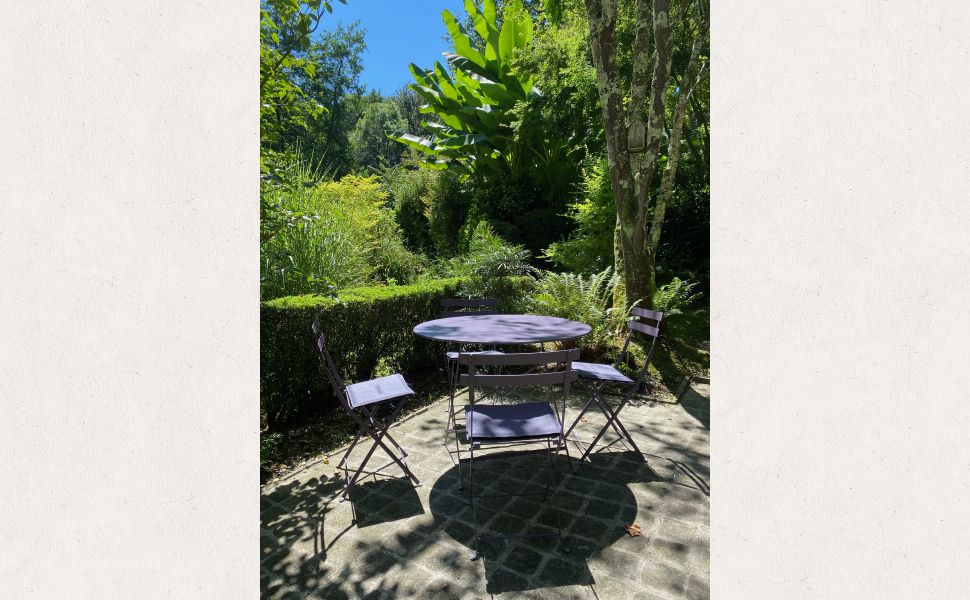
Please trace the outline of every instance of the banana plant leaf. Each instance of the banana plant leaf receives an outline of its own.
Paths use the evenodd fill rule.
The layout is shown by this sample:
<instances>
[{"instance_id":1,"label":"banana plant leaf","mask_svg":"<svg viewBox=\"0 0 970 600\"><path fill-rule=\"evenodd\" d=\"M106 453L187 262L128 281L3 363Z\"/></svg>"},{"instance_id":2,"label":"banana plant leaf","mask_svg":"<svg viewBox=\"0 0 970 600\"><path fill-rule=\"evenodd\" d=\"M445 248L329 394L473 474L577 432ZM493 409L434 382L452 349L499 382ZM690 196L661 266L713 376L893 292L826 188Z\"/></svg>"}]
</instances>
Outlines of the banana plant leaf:
<instances>
[{"instance_id":1,"label":"banana plant leaf","mask_svg":"<svg viewBox=\"0 0 970 600\"><path fill-rule=\"evenodd\" d=\"M443 19L455 46L456 53L476 64L485 67L486 60L477 50L472 47L469 39L451 12L445 9L442 14Z\"/></svg>"},{"instance_id":2,"label":"banana plant leaf","mask_svg":"<svg viewBox=\"0 0 970 600\"><path fill-rule=\"evenodd\" d=\"M397 141L421 152L427 154L436 155L439 153L439 149L433 140L404 132L393 132L389 134L386 134L388 138Z\"/></svg>"}]
</instances>

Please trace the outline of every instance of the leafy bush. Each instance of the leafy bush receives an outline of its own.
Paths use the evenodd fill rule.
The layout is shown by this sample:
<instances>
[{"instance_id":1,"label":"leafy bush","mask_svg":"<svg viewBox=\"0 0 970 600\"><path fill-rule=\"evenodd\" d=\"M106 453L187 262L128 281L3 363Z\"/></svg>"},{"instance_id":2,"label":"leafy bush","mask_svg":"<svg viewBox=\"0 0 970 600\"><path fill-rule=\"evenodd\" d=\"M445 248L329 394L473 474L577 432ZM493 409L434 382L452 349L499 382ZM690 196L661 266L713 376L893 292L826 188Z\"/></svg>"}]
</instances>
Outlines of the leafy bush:
<instances>
[{"instance_id":1,"label":"leafy bush","mask_svg":"<svg viewBox=\"0 0 970 600\"><path fill-rule=\"evenodd\" d=\"M570 204L567 216L577 225L573 235L567 240L551 244L545 252L544 257L569 270L582 273L591 273L598 272L614 263L613 238L616 219L616 211L606 159L601 159L585 169L583 174L582 189L583 196L580 201Z\"/></svg>"},{"instance_id":2,"label":"leafy bush","mask_svg":"<svg viewBox=\"0 0 970 600\"><path fill-rule=\"evenodd\" d=\"M677 315L683 314L684 310L701 297L701 293L692 291L699 284L696 282L684 281L676 277L672 281L658 288L654 294L654 308L664 313L664 320Z\"/></svg>"},{"instance_id":3,"label":"leafy bush","mask_svg":"<svg viewBox=\"0 0 970 600\"><path fill-rule=\"evenodd\" d=\"M442 256L453 256L459 251L459 232L468 212L469 198L455 173L419 167L420 162L407 156L400 164L384 170L383 175L384 186L389 194L395 213L395 217L407 246L412 250Z\"/></svg>"},{"instance_id":4,"label":"leafy bush","mask_svg":"<svg viewBox=\"0 0 970 600\"><path fill-rule=\"evenodd\" d=\"M266 298L305 293L321 294L336 289L378 281L410 282L422 267L422 259L405 248L400 232L391 212L384 208L386 194L380 190L376 178L349 175L337 182L302 179L275 189L276 201L290 218L262 248L261 297Z\"/></svg>"},{"instance_id":5,"label":"leafy bush","mask_svg":"<svg viewBox=\"0 0 970 600\"><path fill-rule=\"evenodd\" d=\"M474 47L467 33L449 10L444 10L442 14L456 54L449 56L449 70L437 61L429 71L411 63L410 70L416 82L408 86L427 103L422 112L434 115L440 121L429 138L401 131L396 132L389 137L426 155L430 163L440 167L451 166L465 173L494 178L507 173L507 164L515 162L515 154L524 154L527 149L516 146L511 125L515 103L537 95L531 75L516 68L514 62L515 54L531 48L534 34L533 20L519 0L511 0L502 5L501 25L494 0L485 0L480 13L474 3L466 2L465 6L473 20L474 28L485 44L481 51Z\"/></svg>"},{"instance_id":6,"label":"leafy bush","mask_svg":"<svg viewBox=\"0 0 970 600\"><path fill-rule=\"evenodd\" d=\"M277 432L264 434L260 436L260 459L261 467L265 467L278 459L282 450L283 440L283 435Z\"/></svg>"},{"instance_id":7,"label":"leafy bush","mask_svg":"<svg viewBox=\"0 0 970 600\"><path fill-rule=\"evenodd\" d=\"M530 305L531 312L565 318L582 322L591 326L592 330L590 334L579 339L578 345L594 355L602 354L609 350L612 342L622 328L624 314L623 307L612 307L612 295L619 278L613 273L610 267L599 273L586 277L580 274L544 272L536 282Z\"/></svg>"},{"instance_id":8,"label":"leafy bush","mask_svg":"<svg viewBox=\"0 0 970 600\"><path fill-rule=\"evenodd\" d=\"M489 223L483 221L478 223L472 235L468 252L462 256L437 262L431 270L439 275L464 278L465 282L462 288L462 294L471 297L500 297L510 292L508 278L533 274L536 270L528 263L531 256L529 251L520 246L509 244L497 234Z\"/></svg>"}]
</instances>

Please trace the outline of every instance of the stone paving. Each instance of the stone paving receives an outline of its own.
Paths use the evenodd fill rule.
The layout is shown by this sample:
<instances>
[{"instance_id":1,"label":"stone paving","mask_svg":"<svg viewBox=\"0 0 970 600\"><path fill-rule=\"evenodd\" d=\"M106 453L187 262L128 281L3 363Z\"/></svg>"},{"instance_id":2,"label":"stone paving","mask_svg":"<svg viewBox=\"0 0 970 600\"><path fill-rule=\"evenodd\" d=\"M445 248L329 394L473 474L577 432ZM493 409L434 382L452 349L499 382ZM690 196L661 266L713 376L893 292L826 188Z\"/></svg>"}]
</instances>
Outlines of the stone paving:
<instances>
[{"instance_id":1,"label":"stone paving","mask_svg":"<svg viewBox=\"0 0 970 600\"><path fill-rule=\"evenodd\" d=\"M676 404L638 400L627 406L620 416L645 456L636 455L618 443L598 449L587 461L578 464L579 446L569 444L575 471L571 473L565 454L556 457L557 488L563 537L562 547L556 538L481 541L481 559L469 561L473 530L471 509L461 488L453 455L442 442L446 401L442 399L390 430L409 454L408 463L423 485L415 488L392 463L385 471L389 477L369 477L353 489L347 502L336 500L343 483L333 468L340 455L333 455L329 464L319 461L261 491L261 591L264 598L571 598L629 599L709 598L709 385L693 383ZM477 503L483 533L555 530L555 507L525 498L481 499ZM521 452L476 464L496 471L476 473L476 483L488 491L541 491L548 475L548 457ZM577 429L577 438L589 441L606 420L599 412L589 413ZM577 386L569 405L584 402L587 391ZM368 467L378 467L387 460L379 449ZM642 534L631 538L623 526L639 524ZM360 457L370 444L360 444L351 459Z\"/></svg>"}]
</instances>

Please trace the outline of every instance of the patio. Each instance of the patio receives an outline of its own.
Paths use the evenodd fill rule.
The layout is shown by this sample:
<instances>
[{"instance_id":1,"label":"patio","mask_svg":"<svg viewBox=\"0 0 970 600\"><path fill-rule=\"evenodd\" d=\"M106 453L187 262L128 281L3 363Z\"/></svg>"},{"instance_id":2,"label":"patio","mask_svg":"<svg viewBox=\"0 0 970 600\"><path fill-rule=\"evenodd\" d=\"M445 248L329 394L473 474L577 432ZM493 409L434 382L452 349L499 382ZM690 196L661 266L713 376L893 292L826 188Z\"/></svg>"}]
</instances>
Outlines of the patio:
<instances>
[{"instance_id":1,"label":"patio","mask_svg":"<svg viewBox=\"0 0 970 600\"><path fill-rule=\"evenodd\" d=\"M707 598L709 574L709 391L707 383L692 383L676 404L638 400L625 407L622 419L645 455L645 461L617 444L599 452L570 472L564 455L556 460L564 553L555 538L482 542L482 559L473 562L468 559L473 531L470 505L458 485L458 469L442 441L447 399L443 398L391 428L395 437L409 452L408 464L423 484L415 489L394 464L387 468L388 478L369 477L352 490L349 501L336 501L344 480L333 471L338 455L332 455L329 464L320 460L261 491L261 591L264 598L522 598ZM520 498L482 500L479 515L487 530L499 532L555 525L554 506ZM475 480L493 490L541 488L547 474L542 468L490 471ZM577 429L579 439L591 440L605 419L591 412ZM521 454L513 458L493 459L491 467L537 460ZM580 407L587 394L580 386L570 398L571 410ZM641 535L632 538L623 527L637 524ZM379 453L372 468L384 463L385 457ZM570 455L578 457L578 447L570 442Z\"/></svg>"}]
</instances>

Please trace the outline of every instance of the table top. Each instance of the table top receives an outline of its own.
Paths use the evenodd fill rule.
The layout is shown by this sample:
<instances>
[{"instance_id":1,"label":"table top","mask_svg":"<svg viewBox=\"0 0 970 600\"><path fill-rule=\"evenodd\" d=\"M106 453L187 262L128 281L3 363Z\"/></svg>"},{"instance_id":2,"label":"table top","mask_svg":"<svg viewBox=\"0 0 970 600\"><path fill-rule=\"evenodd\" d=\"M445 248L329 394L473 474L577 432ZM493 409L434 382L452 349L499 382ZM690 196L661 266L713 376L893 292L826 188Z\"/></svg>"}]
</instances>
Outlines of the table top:
<instances>
[{"instance_id":1,"label":"table top","mask_svg":"<svg viewBox=\"0 0 970 600\"><path fill-rule=\"evenodd\" d=\"M519 344L549 342L573 339L589 334L592 328L588 325L580 322L550 316L506 314L480 315L471 314L467 316L458 316L427 321L414 327L414 333L419 336L433 340L458 343L487 344Z\"/></svg>"}]
</instances>

